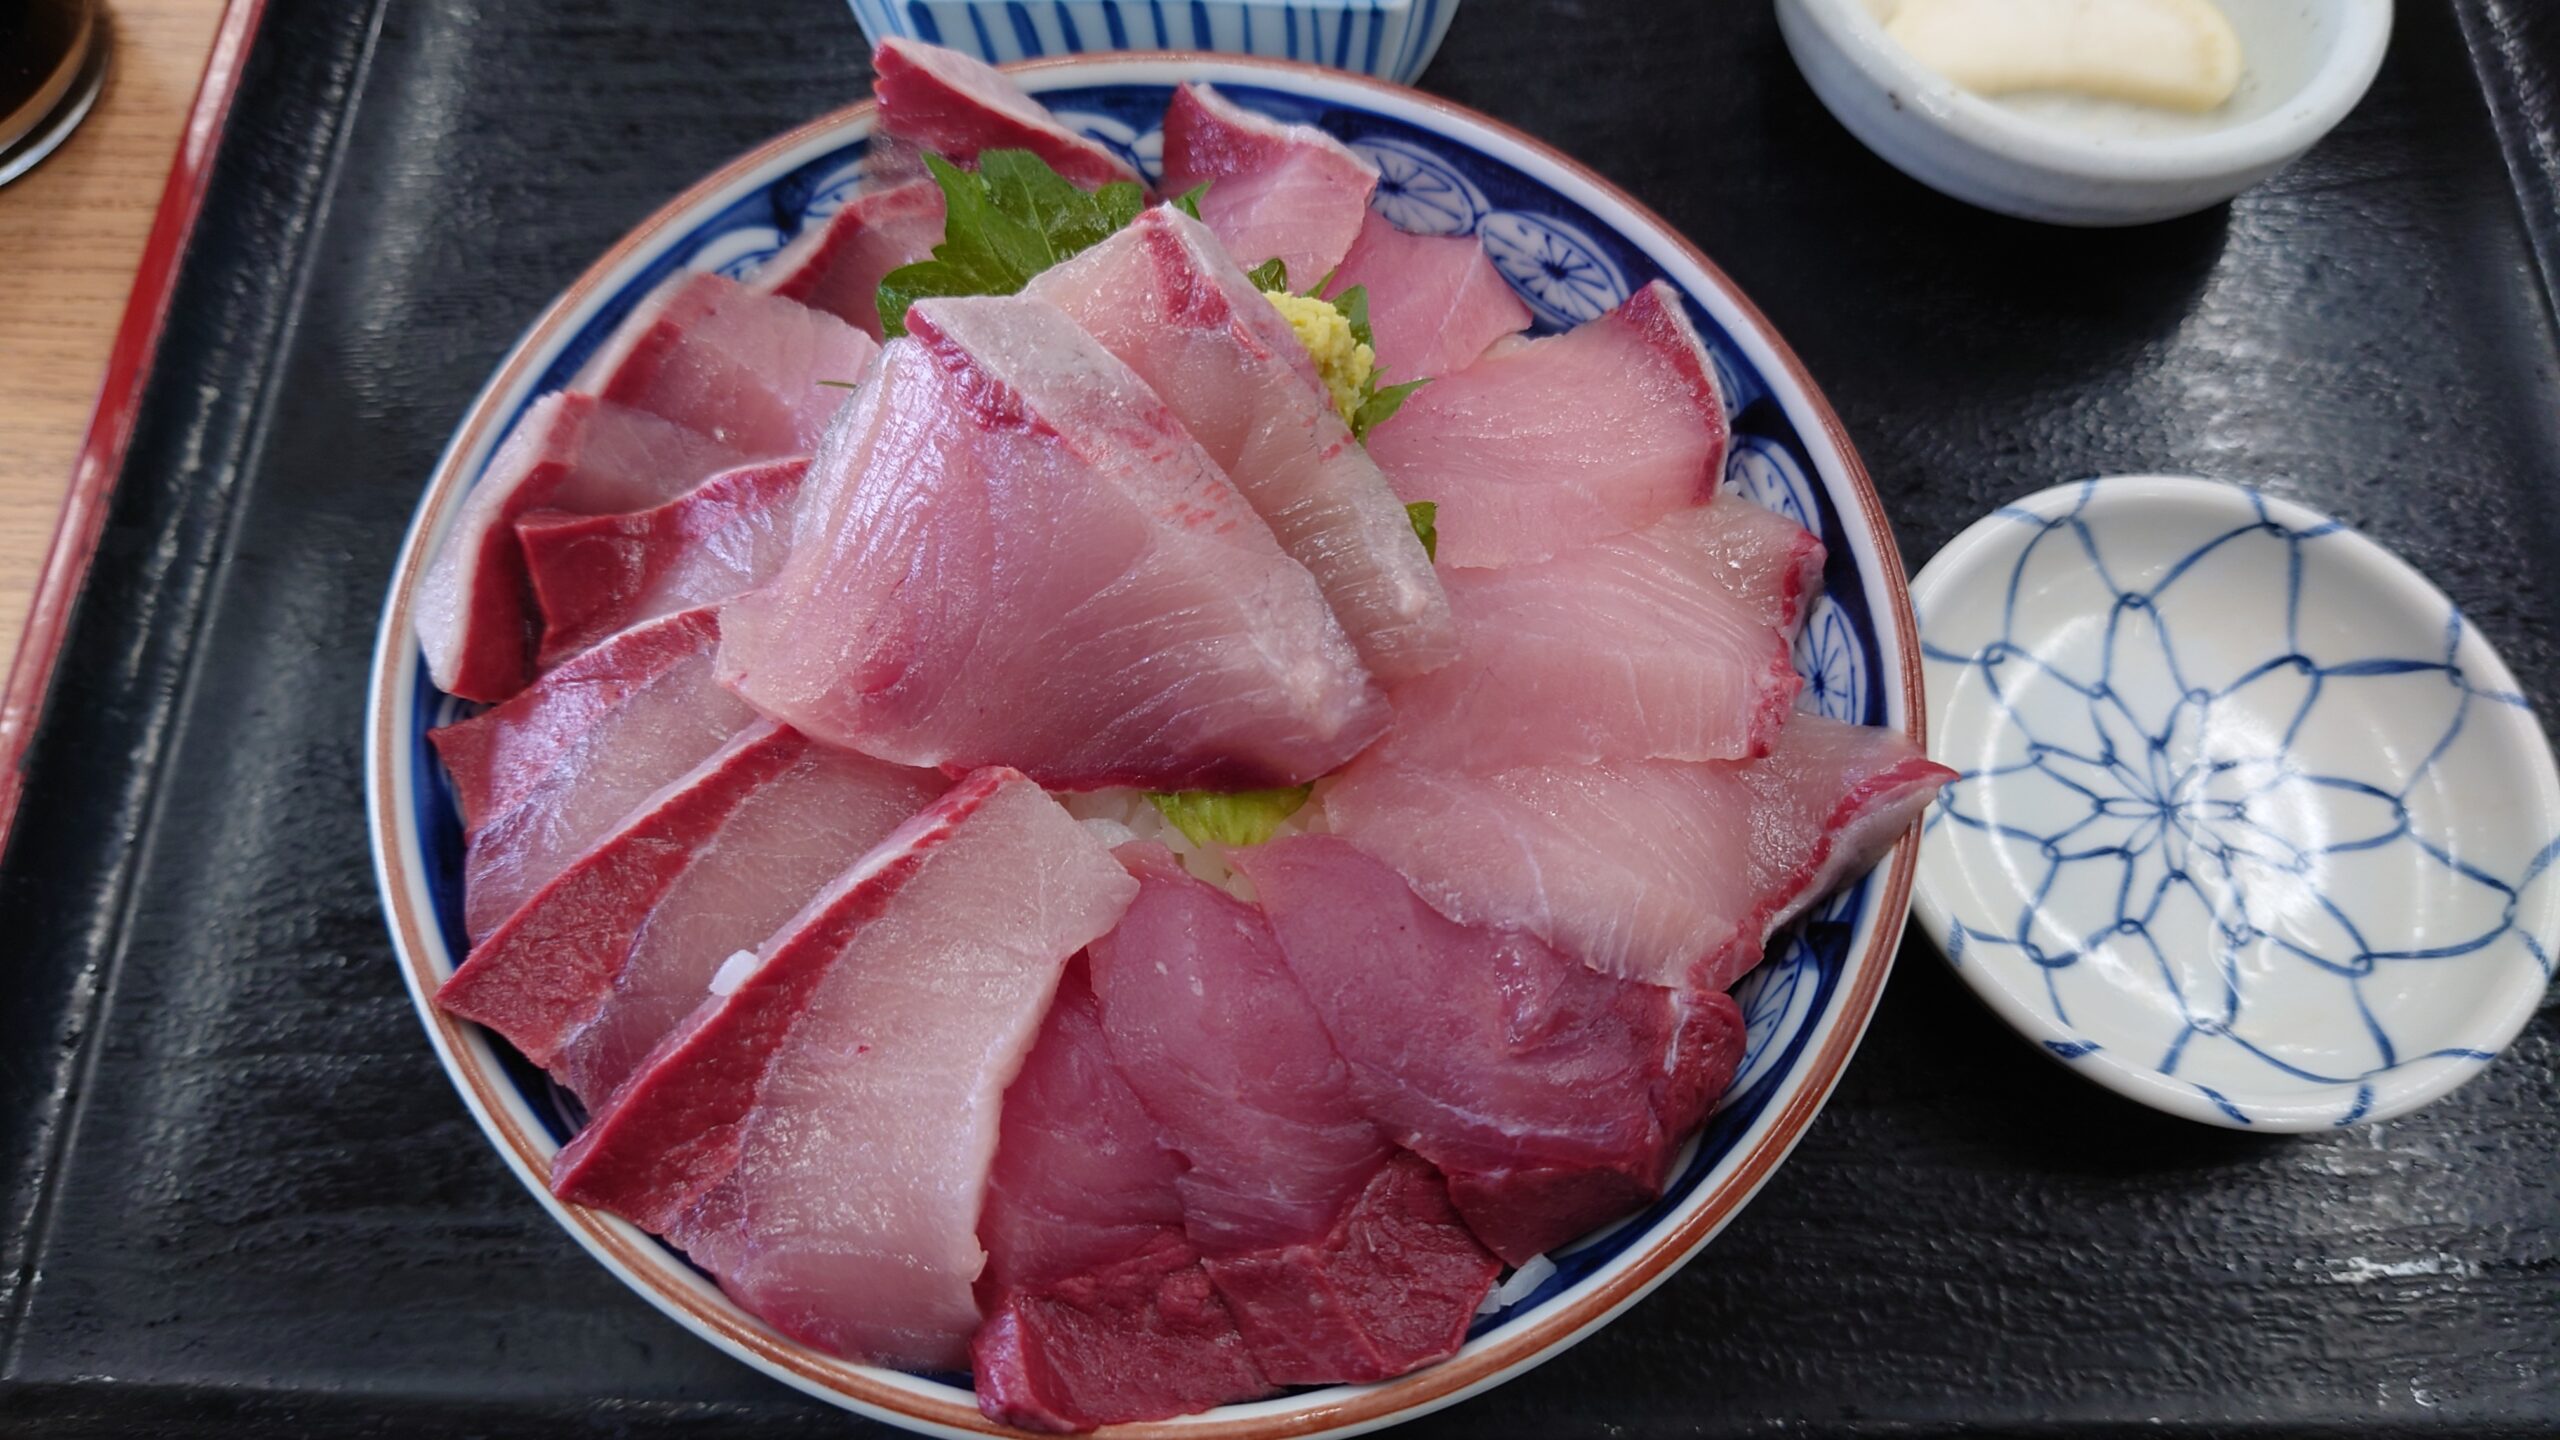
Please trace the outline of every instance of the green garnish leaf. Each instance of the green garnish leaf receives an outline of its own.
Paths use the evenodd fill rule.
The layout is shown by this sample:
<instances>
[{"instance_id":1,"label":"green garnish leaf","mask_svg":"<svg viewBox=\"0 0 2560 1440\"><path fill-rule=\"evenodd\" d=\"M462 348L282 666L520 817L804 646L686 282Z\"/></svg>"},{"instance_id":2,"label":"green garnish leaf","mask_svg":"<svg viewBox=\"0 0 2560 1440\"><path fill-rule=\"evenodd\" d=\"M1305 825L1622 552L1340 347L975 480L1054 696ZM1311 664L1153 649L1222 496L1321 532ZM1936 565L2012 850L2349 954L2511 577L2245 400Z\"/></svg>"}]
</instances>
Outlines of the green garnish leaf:
<instances>
[{"instance_id":1,"label":"green garnish leaf","mask_svg":"<svg viewBox=\"0 0 2560 1440\"><path fill-rule=\"evenodd\" d=\"M1436 501L1409 502L1405 507L1413 529L1425 549L1427 558L1436 562Z\"/></svg>"},{"instance_id":2,"label":"green garnish leaf","mask_svg":"<svg viewBox=\"0 0 2560 1440\"><path fill-rule=\"evenodd\" d=\"M1132 222L1147 207L1143 187L1134 182L1117 181L1108 183L1095 192L1094 199L1106 216L1114 232Z\"/></svg>"},{"instance_id":3,"label":"green garnish leaf","mask_svg":"<svg viewBox=\"0 0 2560 1440\"><path fill-rule=\"evenodd\" d=\"M1197 220L1202 219L1199 203L1208 191L1210 182L1202 181L1175 199L1172 203L1192 219Z\"/></svg>"},{"instance_id":4,"label":"green garnish leaf","mask_svg":"<svg viewBox=\"0 0 2560 1440\"><path fill-rule=\"evenodd\" d=\"M1331 303L1343 314L1354 337L1360 343L1375 348L1375 339L1370 324L1365 286L1354 285L1333 298Z\"/></svg>"},{"instance_id":5,"label":"green garnish leaf","mask_svg":"<svg viewBox=\"0 0 2560 1440\"><path fill-rule=\"evenodd\" d=\"M1288 288L1288 279L1285 261L1282 257L1273 257L1247 272L1247 277L1260 292L1285 292Z\"/></svg>"},{"instance_id":6,"label":"green garnish leaf","mask_svg":"<svg viewBox=\"0 0 2560 1440\"><path fill-rule=\"evenodd\" d=\"M1300 293L1310 298L1321 298L1325 290L1334 282L1339 272L1339 265L1327 271L1312 287Z\"/></svg>"},{"instance_id":7,"label":"green garnish leaf","mask_svg":"<svg viewBox=\"0 0 2560 1440\"><path fill-rule=\"evenodd\" d=\"M1143 191L1133 182L1112 182L1091 193L1076 186L1028 151L992 150L981 155L977 171L964 170L935 154L924 159L946 202L946 236L930 258L894 269L880 283L877 304L885 335L903 335L905 311L916 299L940 296L1017 294L1035 275L1093 245L1130 223L1146 207Z\"/></svg>"},{"instance_id":8,"label":"green garnish leaf","mask_svg":"<svg viewBox=\"0 0 2560 1440\"><path fill-rule=\"evenodd\" d=\"M1356 438L1365 438L1368 433L1394 416L1413 393L1431 381L1428 377L1381 388L1376 387L1372 378L1368 392L1350 418L1349 427Z\"/></svg>"},{"instance_id":9,"label":"green garnish leaf","mask_svg":"<svg viewBox=\"0 0 2560 1440\"><path fill-rule=\"evenodd\" d=\"M1235 792L1189 791L1149 794L1146 798L1162 815L1196 845L1252 846L1267 842L1280 826L1304 805L1312 792L1311 784L1296 787Z\"/></svg>"}]
</instances>

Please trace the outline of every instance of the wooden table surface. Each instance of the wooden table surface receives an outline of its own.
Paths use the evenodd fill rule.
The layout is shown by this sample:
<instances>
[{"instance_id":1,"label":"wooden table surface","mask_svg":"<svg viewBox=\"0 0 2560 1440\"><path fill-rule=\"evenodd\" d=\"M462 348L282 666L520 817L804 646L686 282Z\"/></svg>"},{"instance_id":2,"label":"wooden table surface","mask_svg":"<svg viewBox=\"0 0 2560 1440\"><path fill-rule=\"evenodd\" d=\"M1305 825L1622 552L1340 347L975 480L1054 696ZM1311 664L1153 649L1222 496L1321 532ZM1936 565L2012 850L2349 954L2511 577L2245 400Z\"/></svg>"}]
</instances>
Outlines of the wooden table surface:
<instances>
[{"instance_id":1,"label":"wooden table surface","mask_svg":"<svg viewBox=\"0 0 2560 1440\"><path fill-rule=\"evenodd\" d=\"M13 655L142 249L222 10L224 0L106 0L116 48L103 94L87 121L47 160L0 192L0 658Z\"/></svg>"}]
</instances>

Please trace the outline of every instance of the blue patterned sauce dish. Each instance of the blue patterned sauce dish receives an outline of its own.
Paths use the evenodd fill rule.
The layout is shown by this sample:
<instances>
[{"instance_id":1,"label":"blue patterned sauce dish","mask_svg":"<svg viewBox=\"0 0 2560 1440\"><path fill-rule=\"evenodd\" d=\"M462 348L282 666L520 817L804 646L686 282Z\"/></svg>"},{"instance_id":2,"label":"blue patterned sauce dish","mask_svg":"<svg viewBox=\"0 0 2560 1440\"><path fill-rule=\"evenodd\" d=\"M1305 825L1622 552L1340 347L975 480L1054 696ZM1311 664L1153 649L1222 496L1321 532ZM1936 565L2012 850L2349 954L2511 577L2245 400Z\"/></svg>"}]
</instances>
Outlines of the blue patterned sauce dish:
<instances>
[{"instance_id":1,"label":"blue patterned sauce dish","mask_svg":"<svg viewBox=\"0 0 2560 1440\"><path fill-rule=\"evenodd\" d=\"M894 37L947 46L995 64L1082 53L1141 50L1183 50L1227 53L1308 62L1410 85L1427 67L1448 31L1460 0L849 0L856 19L873 45Z\"/></svg>"},{"instance_id":2,"label":"blue patterned sauce dish","mask_svg":"<svg viewBox=\"0 0 2560 1440\"><path fill-rule=\"evenodd\" d=\"M1330 131L1382 171L1375 206L1400 227L1437 234L1476 234L1547 334L1601 315L1656 278L1676 289L1710 352L1732 420L1726 486L1809 527L1827 547L1823 594L1809 611L1794 656L1810 703L1834 718L1919 732L1917 629L1885 510L1836 417L1790 351L1741 292L1688 242L1586 168L1482 116L1393 85L1302 64L1202 55L1084 57L1035 63L1013 73L1062 120L1157 178L1163 113L1176 83L1203 80L1239 106ZM867 102L821 118L744 155L679 196L610 249L539 318L484 388L443 456L400 557L378 637L367 725L368 802L377 872L404 976L439 1059L492 1143L561 1226L642 1297L703 1339L783 1382L872 1417L936 1435L1010 1434L980 1416L964 1376L914 1375L846 1361L789 1340L747 1314L674 1250L609 1214L557 1202L547 1184L551 1159L576 1127L573 1103L515 1051L434 1006L431 997L468 949L461 916L462 838L454 794L425 737L463 707L434 688L419 656L414 609L418 578L507 429L536 397L564 385L625 316L667 277L685 269L745 276L853 195L867 160L874 112ZM1812 1121L1853 1053L1879 999L1906 917L1917 842L1910 838L1780 936L1734 992L1745 1013L1747 1051L1733 1086L1652 1207L1551 1254L1552 1270L1513 1276L1452 1359L1384 1384L1307 1390L1126 1432L1224 1440L1350 1435L1448 1406L1548 1358L1618 1316L1708 1243L1766 1181Z\"/></svg>"},{"instance_id":3,"label":"blue patterned sauce dish","mask_svg":"<svg viewBox=\"0 0 2560 1440\"><path fill-rule=\"evenodd\" d=\"M2506 665L2449 600L2400 559L2336 521L2253 490L2192 478L2141 476L2088 481L2033 494L1984 518L1933 559L1915 579L1934 758L1960 771L1927 818L1917 893L1920 919L1957 971L2001 1016L2071 1069L2152 1107L2209 1124L2301 1132L2383 1119L2437 1100L2476 1074L2520 1031L2546 993L2560 936L2560 781L2546 737Z\"/></svg>"}]
</instances>

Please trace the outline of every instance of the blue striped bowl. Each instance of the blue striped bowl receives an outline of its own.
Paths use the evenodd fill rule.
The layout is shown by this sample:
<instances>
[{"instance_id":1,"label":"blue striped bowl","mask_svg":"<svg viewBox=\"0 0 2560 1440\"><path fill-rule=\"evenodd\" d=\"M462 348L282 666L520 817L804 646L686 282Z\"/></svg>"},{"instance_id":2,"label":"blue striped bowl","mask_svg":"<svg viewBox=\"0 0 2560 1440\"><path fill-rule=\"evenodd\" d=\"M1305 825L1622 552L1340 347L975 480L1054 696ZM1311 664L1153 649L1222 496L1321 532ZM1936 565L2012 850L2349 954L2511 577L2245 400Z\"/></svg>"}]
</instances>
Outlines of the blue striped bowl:
<instances>
[{"instance_id":1,"label":"blue striped bowl","mask_svg":"<svg viewBox=\"0 0 2560 1440\"><path fill-rule=\"evenodd\" d=\"M1135 50L1209 51L1309 62L1410 85L1426 68L1445 36L1460 0L848 0L858 22L874 44L897 37L944 45L997 64L1076 53Z\"/></svg>"}]
</instances>

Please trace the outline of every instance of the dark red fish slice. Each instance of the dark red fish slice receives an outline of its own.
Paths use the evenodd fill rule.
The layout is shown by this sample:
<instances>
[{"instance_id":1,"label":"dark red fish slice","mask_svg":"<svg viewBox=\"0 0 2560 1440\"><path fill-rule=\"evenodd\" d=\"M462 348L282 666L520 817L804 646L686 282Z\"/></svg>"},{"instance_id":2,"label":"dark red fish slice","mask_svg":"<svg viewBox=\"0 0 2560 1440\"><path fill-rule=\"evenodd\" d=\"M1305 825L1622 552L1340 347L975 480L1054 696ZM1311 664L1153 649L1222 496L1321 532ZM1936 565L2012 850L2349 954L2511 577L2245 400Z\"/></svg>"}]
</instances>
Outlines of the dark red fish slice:
<instances>
[{"instance_id":1,"label":"dark red fish slice","mask_svg":"<svg viewBox=\"0 0 2560 1440\"><path fill-rule=\"evenodd\" d=\"M877 287L890 270L928 258L944 236L945 201L939 186L929 179L916 179L859 194L822 222L812 224L752 276L750 286L837 316L876 340L884 338L877 310Z\"/></svg>"},{"instance_id":2,"label":"dark red fish slice","mask_svg":"<svg viewBox=\"0 0 2560 1440\"><path fill-rule=\"evenodd\" d=\"M1136 885L1080 824L1018 772L996 769L973 774L845 871L749 960L726 967L700 1008L659 1044L553 1164L553 1189L564 1199L609 1209L669 1237L715 1274L738 1302L788 1335L836 1354L928 1370L961 1366L980 1317L971 1285L987 1262L976 1233L1006 1088L1022 1066L1068 959L1118 918Z\"/></svg>"},{"instance_id":3,"label":"dark red fish slice","mask_svg":"<svg viewBox=\"0 0 2560 1440\"><path fill-rule=\"evenodd\" d=\"M1356 1104L1349 1068L1335 1051L1260 912L1188 874L1163 846L1132 843L1118 852L1142 886L1117 928L1090 948L1094 984L1113 1058L1187 1167L1179 1182L1187 1227L1264 1376L1280 1384L1374 1381L1453 1353L1499 1266L1459 1223L1437 1172L1393 1147Z\"/></svg>"},{"instance_id":4,"label":"dark red fish slice","mask_svg":"<svg viewBox=\"0 0 2560 1440\"><path fill-rule=\"evenodd\" d=\"M557 392L534 403L497 451L420 581L416 602L420 643L437 687L463 698L487 702L507 700L533 678L539 623L514 522L536 510L586 514L622 512L656 506L749 457L734 448L655 416L586 395Z\"/></svg>"},{"instance_id":5,"label":"dark red fish slice","mask_svg":"<svg viewBox=\"0 0 2560 1440\"><path fill-rule=\"evenodd\" d=\"M910 145L968 168L986 150L1017 149L1030 151L1068 180L1087 189L1140 178L1124 162L1097 143L1066 128L1012 80L981 61L947 49L894 38L882 43L873 53L874 87L884 132Z\"/></svg>"},{"instance_id":6,"label":"dark red fish slice","mask_svg":"<svg viewBox=\"0 0 2560 1440\"><path fill-rule=\"evenodd\" d=\"M821 746L770 722L757 722L628 816L483 940L437 994L443 1008L497 1030L591 1105L600 1105L648 1051L694 1009L723 959L761 943L821 886L941 791L941 778Z\"/></svg>"},{"instance_id":7,"label":"dark red fish slice","mask_svg":"<svg viewBox=\"0 0 2560 1440\"><path fill-rule=\"evenodd\" d=\"M1176 1183L1182 1167L1112 1061L1083 965L1071 965L1023 1070L1005 1095L1003 1125L979 1228L989 1261L976 1289L987 1318L972 1342L971 1361L980 1407L993 1419L1030 1428L1069 1430L1176 1415L1269 1392L1184 1230Z\"/></svg>"},{"instance_id":8,"label":"dark red fish slice","mask_svg":"<svg viewBox=\"0 0 2560 1440\"><path fill-rule=\"evenodd\" d=\"M516 530L544 626L537 662L546 669L637 623L723 600L763 582L779 567L790 545L792 507L809 462L797 458L746 465L716 474L687 492L652 508L608 515L579 515L546 509L517 520Z\"/></svg>"},{"instance_id":9,"label":"dark red fish slice","mask_svg":"<svg viewBox=\"0 0 2560 1440\"><path fill-rule=\"evenodd\" d=\"M1729 1083L1742 1057L1742 1017L1729 995L1684 992L1599 974L1525 934L1457 925L1432 910L1394 871L1338 838L1313 834L1234 853L1237 865L1253 882L1290 966L1352 1072L1357 1101L1391 1138L1438 1166L1469 1229L1515 1266L1659 1196L1672 1158Z\"/></svg>"},{"instance_id":10,"label":"dark red fish slice","mask_svg":"<svg viewBox=\"0 0 2560 1440\"><path fill-rule=\"evenodd\" d=\"M714 680L711 661L720 630L713 613L698 608L636 627L554 669L502 706L430 734L453 780L466 832L464 920L473 937L485 937L652 794L682 776L754 720L753 711Z\"/></svg>"}]
</instances>

